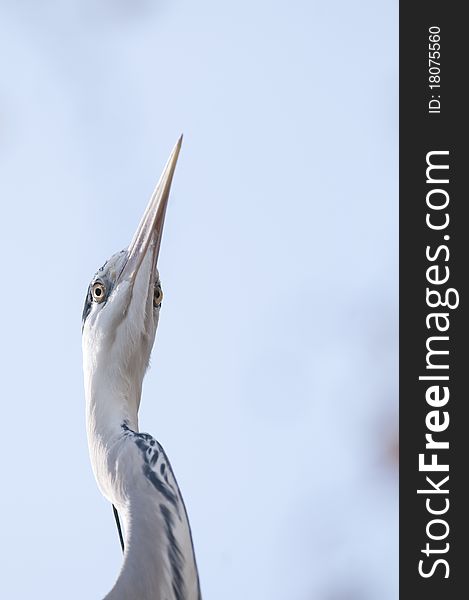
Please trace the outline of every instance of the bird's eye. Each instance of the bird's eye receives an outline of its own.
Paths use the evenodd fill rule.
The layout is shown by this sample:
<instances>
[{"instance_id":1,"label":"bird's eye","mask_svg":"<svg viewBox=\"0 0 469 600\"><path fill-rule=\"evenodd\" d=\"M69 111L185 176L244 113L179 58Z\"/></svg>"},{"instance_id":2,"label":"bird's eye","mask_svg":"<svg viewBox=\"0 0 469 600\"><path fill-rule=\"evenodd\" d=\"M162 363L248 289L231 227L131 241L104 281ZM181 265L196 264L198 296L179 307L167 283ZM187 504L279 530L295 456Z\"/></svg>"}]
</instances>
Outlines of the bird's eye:
<instances>
[{"instance_id":1,"label":"bird's eye","mask_svg":"<svg viewBox=\"0 0 469 600\"><path fill-rule=\"evenodd\" d=\"M161 304L163 297L163 293L161 288L159 284L155 286L153 299L153 305L155 308L161 305Z\"/></svg>"},{"instance_id":2,"label":"bird's eye","mask_svg":"<svg viewBox=\"0 0 469 600\"><path fill-rule=\"evenodd\" d=\"M92 285L91 292L92 297L95 302L100 303L104 301L105 299L105 286L100 282L96 282Z\"/></svg>"}]
</instances>

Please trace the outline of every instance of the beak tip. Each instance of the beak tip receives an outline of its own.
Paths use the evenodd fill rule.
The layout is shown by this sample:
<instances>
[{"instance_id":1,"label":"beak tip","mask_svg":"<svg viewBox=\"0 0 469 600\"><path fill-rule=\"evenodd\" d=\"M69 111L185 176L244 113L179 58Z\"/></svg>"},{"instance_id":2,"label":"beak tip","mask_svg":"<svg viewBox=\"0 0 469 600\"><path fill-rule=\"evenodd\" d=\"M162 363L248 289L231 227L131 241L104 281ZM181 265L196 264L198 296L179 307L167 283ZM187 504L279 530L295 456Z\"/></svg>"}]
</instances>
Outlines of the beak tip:
<instances>
[{"instance_id":1,"label":"beak tip","mask_svg":"<svg viewBox=\"0 0 469 600\"><path fill-rule=\"evenodd\" d=\"M172 171L174 171L177 160L179 156L180 151L182 144L183 138L183 134L181 133L173 149L169 160L167 166L170 165L172 166Z\"/></svg>"}]
</instances>

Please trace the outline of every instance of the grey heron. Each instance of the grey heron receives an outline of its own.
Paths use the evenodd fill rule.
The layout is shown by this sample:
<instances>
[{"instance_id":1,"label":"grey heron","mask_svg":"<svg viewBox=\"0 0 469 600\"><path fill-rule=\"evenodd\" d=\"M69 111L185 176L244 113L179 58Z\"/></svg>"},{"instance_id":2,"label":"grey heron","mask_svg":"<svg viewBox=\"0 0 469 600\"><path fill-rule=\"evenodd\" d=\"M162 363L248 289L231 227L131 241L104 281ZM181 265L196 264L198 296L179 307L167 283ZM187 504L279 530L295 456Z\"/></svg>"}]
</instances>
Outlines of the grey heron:
<instances>
[{"instance_id":1,"label":"grey heron","mask_svg":"<svg viewBox=\"0 0 469 600\"><path fill-rule=\"evenodd\" d=\"M201 600L200 587L189 522L183 500L167 456L158 441L148 434L139 432L138 416L143 378L147 368L156 333L162 299L162 293L157 264L166 209L172 180L182 141L182 135L173 150L128 249L113 255L94 275L88 289L83 313L82 338L87 438L93 471L100 491L113 505L118 525L122 522L124 532L121 538L124 554L121 571L105 600Z\"/></svg>"}]
</instances>

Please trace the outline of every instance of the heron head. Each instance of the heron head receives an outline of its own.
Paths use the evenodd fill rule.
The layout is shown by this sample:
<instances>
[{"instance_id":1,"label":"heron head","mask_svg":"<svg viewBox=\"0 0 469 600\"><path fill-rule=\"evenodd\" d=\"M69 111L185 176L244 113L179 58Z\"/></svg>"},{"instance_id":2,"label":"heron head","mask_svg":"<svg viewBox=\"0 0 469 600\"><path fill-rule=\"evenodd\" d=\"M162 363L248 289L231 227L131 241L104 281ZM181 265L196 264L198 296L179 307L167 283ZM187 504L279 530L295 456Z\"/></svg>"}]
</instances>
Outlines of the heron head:
<instances>
[{"instance_id":1,"label":"heron head","mask_svg":"<svg viewBox=\"0 0 469 600\"><path fill-rule=\"evenodd\" d=\"M128 249L114 254L97 272L92 279L86 295L82 325L82 338L85 372L107 365L110 370L131 380L141 382L148 364L155 337L163 294L161 287L157 265L165 214L172 180L182 140L181 135L171 155L145 211Z\"/></svg>"}]
</instances>

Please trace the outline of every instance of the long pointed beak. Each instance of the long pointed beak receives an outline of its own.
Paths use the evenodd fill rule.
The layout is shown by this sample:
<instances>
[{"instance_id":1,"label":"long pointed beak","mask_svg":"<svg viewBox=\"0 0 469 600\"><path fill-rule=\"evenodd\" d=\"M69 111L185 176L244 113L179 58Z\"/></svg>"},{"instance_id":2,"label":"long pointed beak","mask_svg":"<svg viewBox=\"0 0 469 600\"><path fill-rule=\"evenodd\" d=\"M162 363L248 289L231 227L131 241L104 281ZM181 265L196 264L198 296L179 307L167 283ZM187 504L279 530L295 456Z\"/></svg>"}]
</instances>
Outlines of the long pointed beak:
<instances>
[{"instance_id":1,"label":"long pointed beak","mask_svg":"<svg viewBox=\"0 0 469 600\"><path fill-rule=\"evenodd\" d=\"M148 250L153 240L153 269L155 269L159 253L164 222L166 211L172 180L180 150L183 136L181 135L174 147L157 185L152 195L145 211L128 249L127 259L117 279L116 284L124 279L128 279L133 282L137 273Z\"/></svg>"}]
</instances>

